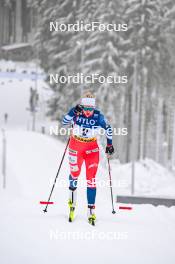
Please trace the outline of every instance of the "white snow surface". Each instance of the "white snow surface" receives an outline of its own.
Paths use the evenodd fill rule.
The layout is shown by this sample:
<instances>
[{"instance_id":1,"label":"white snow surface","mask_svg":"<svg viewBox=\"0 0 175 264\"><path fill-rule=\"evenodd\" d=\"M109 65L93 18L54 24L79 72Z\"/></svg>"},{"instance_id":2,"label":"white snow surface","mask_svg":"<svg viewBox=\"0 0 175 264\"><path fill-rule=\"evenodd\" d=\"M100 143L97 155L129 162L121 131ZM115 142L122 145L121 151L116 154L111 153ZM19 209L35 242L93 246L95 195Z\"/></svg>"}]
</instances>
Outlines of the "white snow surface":
<instances>
[{"instance_id":1,"label":"white snow surface","mask_svg":"<svg viewBox=\"0 0 175 264\"><path fill-rule=\"evenodd\" d=\"M86 190L85 186L79 186L78 191L78 199L77 216L73 223L68 223L68 210L67 205L68 191L67 186L61 186L61 182L67 180L69 172L68 163L68 157L65 158L61 172L58 178L58 183L55 189L51 200L54 201L54 205L50 205L46 214L43 213L44 206L40 205L39 201L47 199L51 188L50 180L54 178L64 150L65 144L55 139L36 133L20 131L8 131L6 135L7 137L7 187L4 191L0 186L1 211L0 222L0 240L1 242L0 253L1 264L20 264L24 263L28 264L85 263L94 263L107 264L122 263L134 264L138 263L153 264L173 264L175 260L175 253L174 249L175 237L175 207L167 208L163 206L155 207L148 205L133 205L133 210L129 211L120 211L117 204L116 209L117 213L114 216L111 212L110 191L108 186L104 187L98 185L97 198L97 222L95 227L90 226L87 222L86 209ZM112 161L112 171L114 183L119 175L113 175L120 171L120 176L127 177L126 173L131 165L121 166ZM99 168L97 177L106 180L108 175L104 165ZM161 169L158 165L154 170L152 165L150 170L148 170L147 176L149 179L151 171L155 171L159 170L160 178L164 176ZM118 188L114 187L114 195L116 196ZM84 180L84 168L80 177ZM142 189L147 190L148 186L143 184ZM0 136L0 150L2 149L2 140ZM143 171L143 164L140 165L139 171ZM146 173L140 178L145 181ZM151 164L151 161L146 161L147 164ZM2 184L2 175L0 175Z\"/></svg>"},{"instance_id":2,"label":"white snow surface","mask_svg":"<svg viewBox=\"0 0 175 264\"><path fill-rule=\"evenodd\" d=\"M164 197L175 198L175 177L174 172L172 172L162 166L154 161L150 159L146 159L135 163L135 195L158 197ZM122 164L124 165L119 164L114 160L112 163L113 176L114 174L117 178L117 182L116 186L118 189L117 193L122 194L131 194L131 182L132 168L131 163L127 164Z\"/></svg>"}]
</instances>

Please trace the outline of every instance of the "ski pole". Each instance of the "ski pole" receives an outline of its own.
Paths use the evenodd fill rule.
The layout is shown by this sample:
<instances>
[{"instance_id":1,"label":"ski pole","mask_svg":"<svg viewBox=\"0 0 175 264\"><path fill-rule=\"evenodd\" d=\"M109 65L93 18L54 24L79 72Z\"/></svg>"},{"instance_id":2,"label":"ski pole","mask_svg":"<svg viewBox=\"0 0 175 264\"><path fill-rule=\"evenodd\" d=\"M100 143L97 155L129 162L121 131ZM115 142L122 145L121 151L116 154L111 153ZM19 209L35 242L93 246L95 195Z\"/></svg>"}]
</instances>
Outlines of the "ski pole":
<instances>
[{"instance_id":1,"label":"ski pole","mask_svg":"<svg viewBox=\"0 0 175 264\"><path fill-rule=\"evenodd\" d=\"M52 195L56 182L61 168L65 155L69 144L70 138L69 136L69 138L63 154L59 167L55 178L54 183L51 190L48 200L46 203L46 206L44 210L43 210L46 214L48 206L50 202L50 199Z\"/></svg>"},{"instance_id":2,"label":"ski pole","mask_svg":"<svg viewBox=\"0 0 175 264\"><path fill-rule=\"evenodd\" d=\"M115 214L116 212L114 209L114 203L113 194L112 183L111 170L109 158L107 158L108 160L108 167L109 175L110 185L111 197L112 209L112 213Z\"/></svg>"}]
</instances>

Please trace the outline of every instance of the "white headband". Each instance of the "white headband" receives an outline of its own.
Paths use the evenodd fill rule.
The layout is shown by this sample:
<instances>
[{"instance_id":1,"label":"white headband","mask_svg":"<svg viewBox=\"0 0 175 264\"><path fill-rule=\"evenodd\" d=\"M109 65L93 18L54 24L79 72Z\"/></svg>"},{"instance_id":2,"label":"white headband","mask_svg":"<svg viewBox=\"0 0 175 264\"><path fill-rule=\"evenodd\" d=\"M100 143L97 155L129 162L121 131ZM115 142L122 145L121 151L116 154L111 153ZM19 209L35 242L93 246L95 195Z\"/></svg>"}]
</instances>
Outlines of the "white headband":
<instances>
[{"instance_id":1,"label":"white headband","mask_svg":"<svg viewBox=\"0 0 175 264\"><path fill-rule=\"evenodd\" d=\"M95 107L95 98L82 98L81 103L83 105L91 106Z\"/></svg>"}]
</instances>

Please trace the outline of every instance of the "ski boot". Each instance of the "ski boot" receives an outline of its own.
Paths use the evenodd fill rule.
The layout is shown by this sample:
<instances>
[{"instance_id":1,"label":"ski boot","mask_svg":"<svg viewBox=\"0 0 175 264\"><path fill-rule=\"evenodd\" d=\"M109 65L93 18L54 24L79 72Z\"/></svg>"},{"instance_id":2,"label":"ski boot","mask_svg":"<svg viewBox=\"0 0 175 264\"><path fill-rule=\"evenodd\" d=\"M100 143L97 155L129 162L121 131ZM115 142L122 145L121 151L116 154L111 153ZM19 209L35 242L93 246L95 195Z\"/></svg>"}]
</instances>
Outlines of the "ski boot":
<instances>
[{"instance_id":1,"label":"ski boot","mask_svg":"<svg viewBox=\"0 0 175 264\"><path fill-rule=\"evenodd\" d=\"M88 221L90 225L91 224L93 226L95 226L96 217L95 214L92 214L92 215L88 217Z\"/></svg>"},{"instance_id":2,"label":"ski boot","mask_svg":"<svg viewBox=\"0 0 175 264\"><path fill-rule=\"evenodd\" d=\"M70 210L69 213L69 222L73 222L75 215L75 210L77 198L77 189L74 187L69 187L69 196L68 205Z\"/></svg>"},{"instance_id":3,"label":"ski boot","mask_svg":"<svg viewBox=\"0 0 175 264\"><path fill-rule=\"evenodd\" d=\"M88 220L89 224L92 224L90 225L95 226L96 216L94 211L96 210L94 210L95 208L94 204L92 207L92 205L88 205Z\"/></svg>"}]
</instances>

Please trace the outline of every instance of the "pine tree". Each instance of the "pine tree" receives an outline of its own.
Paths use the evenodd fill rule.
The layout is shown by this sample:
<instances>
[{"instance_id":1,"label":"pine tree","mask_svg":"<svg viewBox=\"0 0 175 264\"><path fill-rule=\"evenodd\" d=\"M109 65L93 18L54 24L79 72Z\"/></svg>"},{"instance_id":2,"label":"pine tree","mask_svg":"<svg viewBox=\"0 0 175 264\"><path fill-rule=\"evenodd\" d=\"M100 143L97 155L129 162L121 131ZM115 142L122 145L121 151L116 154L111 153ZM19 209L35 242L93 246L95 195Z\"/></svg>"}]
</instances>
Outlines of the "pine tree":
<instances>
[{"instance_id":1,"label":"pine tree","mask_svg":"<svg viewBox=\"0 0 175 264\"><path fill-rule=\"evenodd\" d=\"M67 25L75 23L75 19L76 7L77 1L68 0L64 1L60 0L54 0L48 1L42 0L40 1L38 0L38 4L40 3L38 10L39 10L40 21L38 33L36 37L36 47L39 51L41 59L41 65L44 69L48 77L47 80L50 86L53 91L53 96L49 103L49 110L48 114L52 116L53 119L61 119L63 113L66 109L67 104L65 103L67 99L65 98L70 98L73 100L74 96L72 97L74 93L68 89L68 85L60 82L51 84L49 82L50 80L49 75L52 74L56 76L57 73L59 79L60 76L67 76L68 72L68 67L70 62L67 57L67 54L70 48L69 43L70 39L72 38L73 32L67 31L50 31L49 24L50 26L50 22ZM69 103L72 101L70 99ZM36 7L36 1L35 4Z\"/></svg>"},{"instance_id":2,"label":"pine tree","mask_svg":"<svg viewBox=\"0 0 175 264\"><path fill-rule=\"evenodd\" d=\"M139 157L142 158L147 155L146 151L146 147L148 135L147 133L150 121L149 116L149 111L151 103L151 98L153 93L160 93L161 89L161 85L163 81L168 79L164 77L169 71L164 69L164 74L160 74L161 65L164 61L162 57L165 56L164 59L166 59L168 66L169 60L169 55L167 51L168 47L167 43L165 44L162 33L162 26L163 21L161 16L162 8L161 2L156 0L151 1L149 0L134 0L130 3L126 3L125 16L129 24L129 28L130 28L128 37L130 41L128 52L129 57L127 61L131 63L128 67L128 71L132 64L133 64L134 56L137 56L140 64L138 73L140 92L140 111L139 146ZM153 90L156 88L156 91Z\"/></svg>"}]
</instances>

